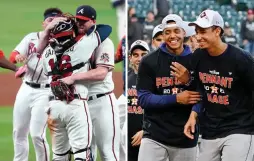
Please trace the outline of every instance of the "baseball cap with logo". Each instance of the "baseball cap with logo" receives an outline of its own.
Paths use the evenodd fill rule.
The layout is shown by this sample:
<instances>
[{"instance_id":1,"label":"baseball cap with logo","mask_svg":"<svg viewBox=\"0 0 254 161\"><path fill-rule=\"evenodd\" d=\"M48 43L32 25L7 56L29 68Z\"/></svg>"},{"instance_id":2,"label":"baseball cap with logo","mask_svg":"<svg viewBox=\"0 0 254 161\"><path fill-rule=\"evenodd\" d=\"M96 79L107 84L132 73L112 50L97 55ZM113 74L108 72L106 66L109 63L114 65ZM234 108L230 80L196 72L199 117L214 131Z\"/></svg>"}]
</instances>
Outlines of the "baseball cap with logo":
<instances>
[{"instance_id":1,"label":"baseball cap with logo","mask_svg":"<svg viewBox=\"0 0 254 161\"><path fill-rule=\"evenodd\" d=\"M81 5L83 6L79 6L76 10L76 14L75 18L80 19L85 21L92 20L96 20L96 10L92 7L88 5Z\"/></svg>"},{"instance_id":2,"label":"baseball cap with logo","mask_svg":"<svg viewBox=\"0 0 254 161\"><path fill-rule=\"evenodd\" d=\"M175 14L170 14L166 16L162 21L163 30L167 28L174 27L178 27L182 28L185 32L186 33L186 37L188 37L196 34L195 32L195 28L190 26L188 26L188 23L190 22L183 21L181 17ZM168 21L172 21L176 23L174 24L168 24Z\"/></svg>"},{"instance_id":3,"label":"baseball cap with logo","mask_svg":"<svg viewBox=\"0 0 254 161\"><path fill-rule=\"evenodd\" d=\"M132 53L134 49L139 48L137 47L142 47L149 52L150 50L150 49L148 45L145 41L139 40L135 40L137 41L133 42L130 48L130 53Z\"/></svg>"},{"instance_id":4,"label":"baseball cap with logo","mask_svg":"<svg viewBox=\"0 0 254 161\"><path fill-rule=\"evenodd\" d=\"M223 31L224 25L224 21L222 17L217 11L211 10L208 9L208 10L203 11L198 17L196 21L194 22L189 23L189 26L194 26L196 25L202 28L208 28L213 26L217 26L221 28Z\"/></svg>"},{"instance_id":5,"label":"baseball cap with logo","mask_svg":"<svg viewBox=\"0 0 254 161\"><path fill-rule=\"evenodd\" d=\"M152 37L153 39L156 35L158 33L163 31L163 26L164 25L161 24L157 25L153 30Z\"/></svg>"}]
</instances>

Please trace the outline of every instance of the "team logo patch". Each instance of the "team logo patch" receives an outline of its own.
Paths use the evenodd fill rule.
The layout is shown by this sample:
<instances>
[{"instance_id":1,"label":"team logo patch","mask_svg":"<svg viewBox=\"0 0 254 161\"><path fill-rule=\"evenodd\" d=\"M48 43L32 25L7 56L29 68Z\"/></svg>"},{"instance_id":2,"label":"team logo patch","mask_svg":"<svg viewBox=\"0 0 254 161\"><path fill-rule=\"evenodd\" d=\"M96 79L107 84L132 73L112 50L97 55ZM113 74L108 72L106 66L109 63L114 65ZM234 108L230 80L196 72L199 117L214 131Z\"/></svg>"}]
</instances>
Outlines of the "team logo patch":
<instances>
[{"instance_id":1,"label":"team logo patch","mask_svg":"<svg viewBox=\"0 0 254 161\"><path fill-rule=\"evenodd\" d=\"M109 55L107 53L103 53L100 58L100 61L103 61L104 63L109 62Z\"/></svg>"},{"instance_id":2,"label":"team logo patch","mask_svg":"<svg viewBox=\"0 0 254 161\"><path fill-rule=\"evenodd\" d=\"M200 16L200 18L205 19L208 21L209 21L209 19L206 13L207 12L202 12Z\"/></svg>"},{"instance_id":3,"label":"team logo patch","mask_svg":"<svg viewBox=\"0 0 254 161\"><path fill-rule=\"evenodd\" d=\"M206 12L202 12L200 16L201 18L206 17Z\"/></svg>"}]
</instances>

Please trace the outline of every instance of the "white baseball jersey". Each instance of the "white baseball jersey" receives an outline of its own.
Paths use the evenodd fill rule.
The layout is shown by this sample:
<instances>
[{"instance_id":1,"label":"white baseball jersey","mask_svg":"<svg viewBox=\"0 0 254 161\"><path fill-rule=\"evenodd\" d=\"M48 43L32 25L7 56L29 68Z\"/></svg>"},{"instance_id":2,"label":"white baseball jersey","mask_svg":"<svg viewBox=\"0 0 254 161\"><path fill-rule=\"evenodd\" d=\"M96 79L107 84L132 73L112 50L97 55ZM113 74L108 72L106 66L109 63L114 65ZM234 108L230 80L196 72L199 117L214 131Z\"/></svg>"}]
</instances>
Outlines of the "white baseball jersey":
<instances>
[{"instance_id":1,"label":"white baseball jersey","mask_svg":"<svg viewBox=\"0 0 254 161\"><path fill-rule=\"evenodd\" d=\"M108 38L106 39L105 39L95 51L95 52L91 61L91 68L93 69L97 67L97 66L101 66L108 67L110 71L111 72L108 72L104 80L103 81L99 81L89 82L89 96L97 94L101 94L110 92L114 90L114 84L112 78L112 71L114 68L114 45L112 41Z\"/></svg>"},{"instance_id":2,"label":"white baseball jersey","mask_svg":"<svg viewBox=\"0 0 254 161\"><path fill-rule=\"evenodd\" d=\"M69 72L65 73L64 77L70 76L71 75L75 73L85 72L88 71L89 67L89 63L88 62L92 55L94 51L100 42L95 33L93 33L88 36L83 36L80 40L67 50L64 52L62 56L60 62L61 60L60 70L64 70L69 68L73 68L77 65L81 63L85 63L86 64L82 67L73 71L74 72ZM44 50L43 55L43 67L46 73L52 72L53 66L54 66L57 59L54 50L49 46ZM81 81L75 83L75 93L81 94L81 97L86 98L88 93L88 89L87 88L84 84L85 83ZM51 82L52 78L50 75L49 79L49 83Z\"/></svg>"},{"instance_id":3,"label":"white baseball jersey","mask_svg":"<svg viewBox=\"0 0 254 161\"><path fill-rule=\"evenodd\" d=\"M22 41L18 44L14 50L18 52L22 55L26 56L29 60L27 64L28 68L28 70L23 79L25 81L37 83L46 83L48 78L47 77L47 76L43 74L42 61L41 62L40 57L37 53L37 49L39 41L39 32L34 32L25 36Z\"/></svg>"}]
</instances>

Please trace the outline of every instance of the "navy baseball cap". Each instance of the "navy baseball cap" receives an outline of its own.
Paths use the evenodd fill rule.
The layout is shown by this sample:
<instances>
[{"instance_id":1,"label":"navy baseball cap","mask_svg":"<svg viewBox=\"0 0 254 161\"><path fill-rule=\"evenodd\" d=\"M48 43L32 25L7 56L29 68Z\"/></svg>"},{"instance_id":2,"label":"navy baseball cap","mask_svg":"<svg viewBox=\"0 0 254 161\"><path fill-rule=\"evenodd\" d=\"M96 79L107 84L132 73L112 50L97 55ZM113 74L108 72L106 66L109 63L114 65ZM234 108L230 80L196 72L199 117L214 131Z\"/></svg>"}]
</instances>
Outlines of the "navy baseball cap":
<instances>
[{"instance_id":1,"label":"navy baseball cap","mask_svg":"<svg viewBox=\"0 0 254 161\"><path fill-rule=\"evenodd\" d=\"M96 20L96 10L92 7L88 5L81 5L83 6L79 6L76 11L76 15L75 18L87 21L88 20Z\"/></svg>"},{"instance_id":2,"label":"navy baseball cap","mask_svg":"<svg viewBox=\"0 0 254 161\"><path fill-rule=\"evenodd\" d=\"M48 13L48 14L44 16L44 20L45 20L49 17L56 17L62 14L59 12L50 12L52 13Z\"/></svg>"}]
</instances>

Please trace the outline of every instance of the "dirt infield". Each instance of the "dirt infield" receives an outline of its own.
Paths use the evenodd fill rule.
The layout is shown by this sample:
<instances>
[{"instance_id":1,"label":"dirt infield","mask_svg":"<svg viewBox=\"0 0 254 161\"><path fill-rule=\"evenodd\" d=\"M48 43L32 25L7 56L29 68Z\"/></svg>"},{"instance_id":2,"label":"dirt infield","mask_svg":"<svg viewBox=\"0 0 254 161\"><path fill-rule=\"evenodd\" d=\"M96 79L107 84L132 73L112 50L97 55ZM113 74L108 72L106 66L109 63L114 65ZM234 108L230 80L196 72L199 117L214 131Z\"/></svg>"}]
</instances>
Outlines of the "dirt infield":
<instances>
[{"instance_id":1,"label":"dirt infield","mask_svg":"<svg viewBox=\"0 0 254 161\"><path fill-rule=\"evenodd\" d=\"M0 94L0 107L3 106L13 106L15 99L16 94L19 88L21 83L21 79L15 79L13 73L3 73L1 74L0 75L0 89L1 87ZM115 84L115 88L114 93L115 93L117 98L120 96L123 91L122 73L120 72L115 72L113 73L113 77Z\"/></svg>"}]
</instances>

